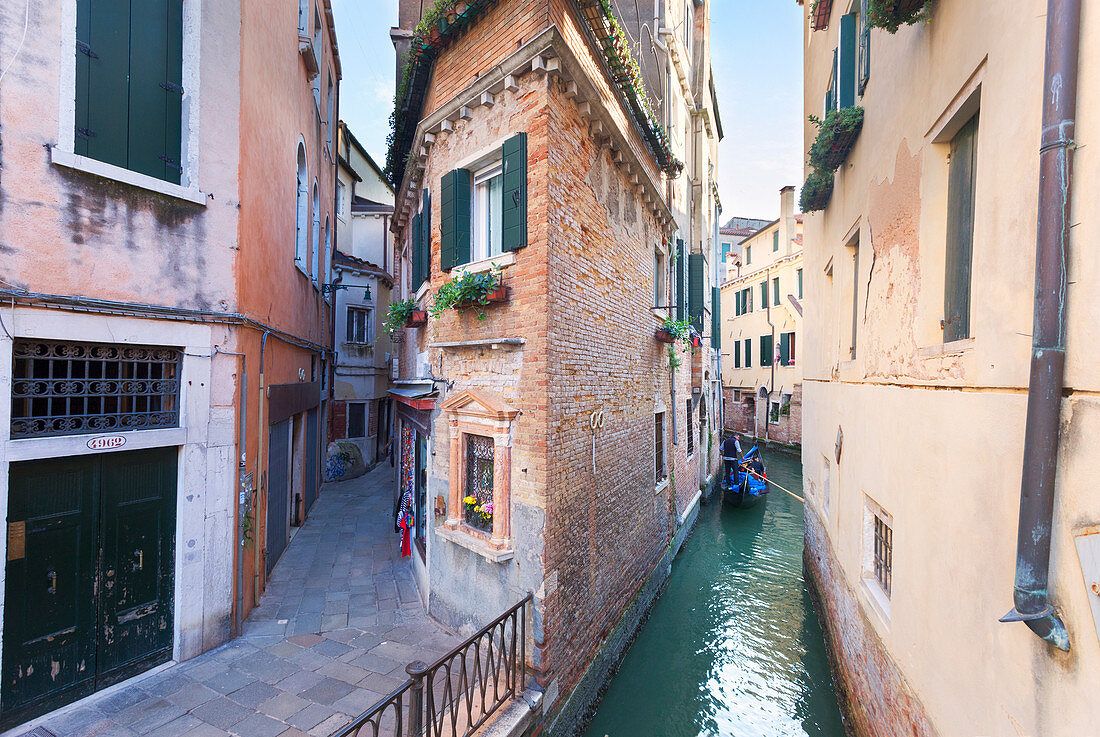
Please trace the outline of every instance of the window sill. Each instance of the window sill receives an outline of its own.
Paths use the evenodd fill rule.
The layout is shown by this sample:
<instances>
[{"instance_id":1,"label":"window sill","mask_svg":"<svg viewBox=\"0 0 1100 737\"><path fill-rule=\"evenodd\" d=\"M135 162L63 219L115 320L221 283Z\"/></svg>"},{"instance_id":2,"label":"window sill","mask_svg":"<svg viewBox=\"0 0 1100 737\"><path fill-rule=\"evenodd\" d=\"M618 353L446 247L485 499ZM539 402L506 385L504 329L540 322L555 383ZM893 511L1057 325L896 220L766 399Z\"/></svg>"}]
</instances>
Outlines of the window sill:
<instances>
[{"instance_id":1,"label":"window sill","mask_svg":"<svg viewBox=\"0 0 1100 737\"><path fill-rule=\"evenodd\" d=\"M424 281L416 291L413 298L414 302L419 303L421 300L427 293L430 289L430 281L426 279Z\"/></svg>"},{"instance_id":2,"label":"window sill","mask_svg":"<svg viewBox=\"0 0 1100 737\"><path fill-rule=\"evenodd\" d=\"M889 625L890 621L890 600L875 579L869 576L863 576L862 581L864 591L872 605L872 607L881 618L885 625Z\"/></svg>"},{"instance_id":3,"label":"window sill","mask_svg":"<svg viewBox=\"0 0 1100 737\"><path fill-rule=\"evenodd\" d=\"M463 531L461 526L454 528L443 525L435 526L436 535L457 545L475 553L494 563L504 563L515 557L513 548L498 549L494 548L487 542Z\"/></svg>"},{"instance_id":4,"label":"window sill","mask_svg":"<svg viewBox=\"0 0 1100 737\"><path fill-rule=\"evenodd\" d=\"M190 188L174 184L140 173L63 150L54 145L51 149L51 162L56 165L112 180L202 206L206 205L206 196L196 188Z\"/></svg>"},{"instance_id":5,"label":"window sill","mask_svg":"<svg viewBox=\"0 0 1100 737\"><path fill-rule=\"evenodd\" d=\"M664 308L652 307L651 312L655 318L662 321L662 322L668 319L670 316L669 310Z\"/></svg>"},{"instance_id":6,"label":"window sill","mask_svg":"<svg viewBox=\"0 0 1100 737\"><path fill-rule=\"evenodd\" d=\"M457 278L467 273L480 273L487 272L497 267L502 269L514 265L516 258L515 252L510 251L503 254L456 266L451 271L452 277Z\"/></svg>"},{"instance_id":7,"label":"window sill","mask_svg":"<svg viewBox=\"0 0 1100 737\"><path fill-rule=\"evenodd\" d=\"M656 485L654 492L655 495L659 494L666 490L670 485L670 481L667 477Z\"/></svg>"},{"instance_id":8,"label":"window sill","mask_svg":"<svg viewBox=\"0 0 1100 737\"><path fill-rule=\"evenodd\" d=\"M922 358L937 358L950 355L960 355L974 349L975 339L972 337L964 339L918 348L918 355Z\"/></svg>"}]
</instances>

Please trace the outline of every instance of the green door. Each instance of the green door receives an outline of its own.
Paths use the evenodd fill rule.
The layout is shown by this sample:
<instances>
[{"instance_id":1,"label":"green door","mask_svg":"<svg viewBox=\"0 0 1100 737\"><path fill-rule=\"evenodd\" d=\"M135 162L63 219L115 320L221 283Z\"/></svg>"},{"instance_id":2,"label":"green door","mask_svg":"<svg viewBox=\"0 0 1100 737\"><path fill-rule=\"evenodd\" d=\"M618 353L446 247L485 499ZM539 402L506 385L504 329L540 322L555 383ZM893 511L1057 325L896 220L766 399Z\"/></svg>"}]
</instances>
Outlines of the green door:
<instances>
[{"instance_id":1,"label":"green door","mask_svg":"<svg viewBox=\"0 0 1100 737\"><path fill-rule=\"evenodd\" d=\"M13 463L10 468L8 535L3 633L3 682L0 694L0 729L20 723L169 659L172 641L172 593L177 449L167 448L51 460Z\"/></svg>"}]
</instances>

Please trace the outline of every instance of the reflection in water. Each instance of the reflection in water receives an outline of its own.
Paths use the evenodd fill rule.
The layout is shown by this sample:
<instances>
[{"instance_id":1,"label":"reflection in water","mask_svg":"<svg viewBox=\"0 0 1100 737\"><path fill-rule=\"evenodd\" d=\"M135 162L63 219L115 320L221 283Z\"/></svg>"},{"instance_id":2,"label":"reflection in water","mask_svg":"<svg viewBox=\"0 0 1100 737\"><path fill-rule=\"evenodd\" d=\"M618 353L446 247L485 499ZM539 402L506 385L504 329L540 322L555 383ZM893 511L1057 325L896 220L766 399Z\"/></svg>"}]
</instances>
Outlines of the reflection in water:
<instances>
[{"instance_id":1,"label":"reflection in water","mask_svg":"<svg viewBox=\"0 0 1100 737\"><path fill-rule=\"evenodd\" d=\"M702 737L791 737L843 737L844 731L829 673L822 634L803 581L801 560L803 525L802 503L774 489L763 504L751 509L724 509L716 502L702 508L697 527L674 564L668 586L622 664L586 733L586 737ZM801 488L801 469L798 461L774 452L766 456L770 478L797 493Z\"/></svg>"}]
</instances>

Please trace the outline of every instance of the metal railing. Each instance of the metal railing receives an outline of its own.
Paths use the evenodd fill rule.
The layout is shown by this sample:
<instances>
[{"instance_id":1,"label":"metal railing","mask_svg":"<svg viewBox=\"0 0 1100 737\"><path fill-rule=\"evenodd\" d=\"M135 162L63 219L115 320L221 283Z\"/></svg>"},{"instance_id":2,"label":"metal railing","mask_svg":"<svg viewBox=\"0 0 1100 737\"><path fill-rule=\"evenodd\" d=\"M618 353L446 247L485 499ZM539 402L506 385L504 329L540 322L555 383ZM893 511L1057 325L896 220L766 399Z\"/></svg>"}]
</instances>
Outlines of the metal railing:
<instances>
[{"instance_id":1,"label":"metal railing","mask_svg":"<svg viewBox=\"0 0 1100 737\"><path fill-rule=\"evenodd\" d=\"M431 665L418 660L405 666L410 679L332 737L468 737L486 722L501 706L522 693L526 679L526 617L534 596L530 594L478 632Z\"/></svg>"}]
</instances>

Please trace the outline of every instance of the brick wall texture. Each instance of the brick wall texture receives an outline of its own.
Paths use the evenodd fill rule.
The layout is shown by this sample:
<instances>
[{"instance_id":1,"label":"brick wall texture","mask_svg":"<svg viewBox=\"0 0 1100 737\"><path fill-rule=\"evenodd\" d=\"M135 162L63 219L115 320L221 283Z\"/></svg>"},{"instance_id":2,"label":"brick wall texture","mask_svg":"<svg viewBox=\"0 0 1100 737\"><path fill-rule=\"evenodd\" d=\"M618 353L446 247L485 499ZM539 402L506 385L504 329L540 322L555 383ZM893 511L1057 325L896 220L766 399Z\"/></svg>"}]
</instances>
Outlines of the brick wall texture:
<instances>
[{"instance_id":1,"label":"brick wall texture","mask_svg":"<svg viewBox=\"0 0 1100 737\"><path fill-rule=\"evenodd\" d=\"M802 436L802 385L796 384L792 393L789 414L780 414L778 421L768 422L767 400L750 394L747 398L744 392L735 399L733 387L723 387L724 421L726 434L735 432L793 446L801 446Z\"/></svg>"},{"instance_id":2,"label":"brick wall texture","mask_svg":"<svg viewBox=\"0 0 1100 737\"><path fill-rule=\"evenodd\" d=\"M857 594L848 585L840 565L833 554L816 507L807 506L805 517L805 544L803 558L807 578L826 637L834 670L834 681L846 720L856 737L933 737L937 734L919 700L907 685L903 674L890 657L871 623L867 621L858 603Z\"/></svg>"},{"instance_id":3,"label":"brick wall texture","mask_svg":"<svg viewBox=\"0 0 1100 737\"><path fill-rule=\"evenodd\" d=\"M399 352L402 379L422 374L423 366L448 383L443 397L470 388L490 389L522 412L512 425L512 519L541 519L541 530L514 529L515 558L486 572L485 562L436 535L430 542L428 569L466 559L463 569L429 574L461 576L470 583L459 601L450 590L432 591L447 612L476 610L474 600L497 599L509 605L536 589L535 662L541 683L564 698L571 692L632 603L641 600L667 554L681 516L700 489L700 455L708 452L708 430L701 431L697 404L689 419L686 402L692 397L691 356L684 354L681 368L671 373L666 349L653 335L663 320L653 312L653 248L668 237L602 141L596 140L563 82L553 75L528 73L519 78L519 89L500 93L492 107L478 107L437 138L426 158L422 186L431 189L431 293L451 277L440 270L440 177L521 131L527 134L528 242L502 274L510 300L487 306L480 321L475 310L450 310L423 328L408 330ZM475 71L493 65L553 19L580 40L576 20L562 2L504 0L439 58L425 110L442 105L470 82ZM431 439L430 496L447 498L449 434L446 419L436 412ZM665 445L672 481L655 489L654 425L656 412L665 412ZM433 348L432 343L494 338L524 338L521 347ZM408 293L408 227L394 240L404 244L398 264ZM589 417L603 410L605 424L593 434ZM695 456L687 456L687 432L695 433ZM628 127L632 146L646 150L637 133ZM520 515L517 507L537 509L540 515ZM432 555L436 546L448 546L446 555ZM596 69L588 48L578 49Z\"/></svg>"}]
</instances>

